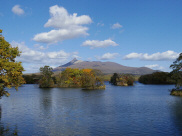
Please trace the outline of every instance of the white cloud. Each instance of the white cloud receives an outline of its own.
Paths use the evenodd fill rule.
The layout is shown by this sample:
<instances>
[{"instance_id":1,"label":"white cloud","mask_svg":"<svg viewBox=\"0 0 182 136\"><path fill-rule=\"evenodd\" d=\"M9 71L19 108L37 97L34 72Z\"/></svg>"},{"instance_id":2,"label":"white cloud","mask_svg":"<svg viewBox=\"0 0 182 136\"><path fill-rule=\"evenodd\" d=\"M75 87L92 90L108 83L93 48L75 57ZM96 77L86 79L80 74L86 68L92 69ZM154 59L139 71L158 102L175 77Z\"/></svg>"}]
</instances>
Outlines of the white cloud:
<instances>
[{"instance_id":1,"label":"white cloud","mask_svg":"<svg viewBox=\"0 0 182 136\"><path fill-rule=\"evenodd\" d=\"M104 25L104 23L97 23L97 26L99 26L103 27Z\"/></svg>"},{"instance_id":2,"label":"white cloud","mask_svg":"<svg viewBox=\"0 0 182 136\"><path fill-rule=\"evenodd\" d=\"M73 13L73 15L69 14L65 8L64 7L60 7L56 5L49 8L51 9L49 10L51 17L48 21L44 26L46 27L63 28L67 28L74 27L74 28L82 25L91 23L92 21L90 17L86 15L78 16L77 17L77 13Z\"/></svg>"},{"instance_id":3,"label":"white cloud","mask_svg":"<svg viewBox=\"0 0 182 136\"><path fill-rule=\"evenodd\" d=\"M23 15L24 13L24 11L21 7L20 9L20 5L16 5L12 8L12 12L17 15Z\"/></svg>"},{"instance_id":4,"label":"white cloud","mask_svg":"<svg viewBox=\"0 0 182 136\"><path fill-rule=\"evenodd\" d=\"M102 60L108 60L113 59L118 56L120 55L117 53L106 53L104 54L100 57L101 56L96 56L97 59Z\"/></svg>"},{"instance_id":5,"label":"white cloud","mask_svg":"<svg viewBox=\"0 0 182 136\"><path fill-rule=\"evenodd\" d=\"M99 47L103 47L114 46L118 46L118 44L110 39L108 39L103 41L95 40L88 40L84 42L83 42L82 46L90 46L91 48L91 49Z\"/></svg>"},{"instance_id":6,"label":"white cloud","mask_svg":"<svg viewBox=\"0 0 182 136\"><path fill-rule=\"evenodd\" d=\"M165 69L163 68L165 67L160 66L157 64L154 64L150 65L146 65L144 66L152 69L161 70Z\"/></svg>"},{"instance_id":7,"label":"white cloud","mask_svg":"<svg viewBox=\"0 0 182 136\"><path fill-rule=\"evenodd\" d=\"M21 52L22 52L20 56L16 58L16 61L20 61L25 64L29 64L33 66L36 65L42 66L46 65L53 66L58 66L64 62L66 62L77 55L78 55L78 52L76 52L68 53L62 50L54 52L46 52L38 51L31 49L26 46L24 42L19 43L15 41L14 41L10 44L14 47L18 47ZM27 70L28 68L28 67L24 69Z\"/></svg>"},{"instance_id":8,"label":"white cloud","mask_svg":"<svg viewBox=\"0 0 182 136\"><path fill-rule=\"evenodd\" d=\"M91 18L87 15L85 15L77 16L77 13L72 14L74 15L69 14L65 8L64 7L60 7L57 5L50 7L50 10L49 10L51 17L48 21L44 26L45 27L53 27L54 29L48 32L45 32L37 34L34 36L33 40L38 41L36 42L48 43L50 44L60 42L64 40L76 38L81 36L85 36L90 35L87 33L88 27L82 26L84 25L92 23L92 22Z\"/></svg>"},{"instance_id":9,"label":"white cloud","mask_svg":"<svg viewBox=\"0 0 182 136\"><path fill-rule=\"evenodd\" d=\"M111 28L114 29L118 29L124 27L118 23L114 23L116 24L113 24Z\"/></svg>"},{"instance_id":10,"label":"white cloud","mask_svg":"<svg viewBox=\"0 0 182 136\"><path fill-rule=\"evenodd\" d=\"M88 35L89 34L85 32L89 29L86 27L81 27L83 28L71 29L64 29L52 30L48 32L41 33L34 36L33 40L38 41L36 42L48 43L50 44L60 42L58 41L62 41L64 40L76 38L80 36Z\"/></svg>"},{"instance_id":11,"label":"white cloud","mask_svg":"<svg viewBox=\"0 0 182 136\"><path fill-rule=\"evenodd\" d=\"M123 58L126 59L131 59L142 58L140 57L144 54L140 53L131 53L127 55Z\"/></svg>"},{"instance_id":12,"label":"white cloud","mask_svg":"<svg viewBox=\"0 0 182 136\"><path fill-rule=\"evenodd\" d=\"M160 52L155 53L150 55L146 53L131 53L125 56L124 59L136 59L145 60L158 61L171 60L175 60L179 55L180 54L173 51L169 50L168 51L160 53Z\"/></svg>"},{"instance_id":13,"label":"white cloud","mask_svg":"<svg viewBox=\"0 0 182 136\"><path fill-rule=\"evenodd\" d=\"M35 44L34 47L38 48L40 50L44 50L48 49L48 46L46 47L43 46L38 44Z\"/></svg>"}]
</instances>

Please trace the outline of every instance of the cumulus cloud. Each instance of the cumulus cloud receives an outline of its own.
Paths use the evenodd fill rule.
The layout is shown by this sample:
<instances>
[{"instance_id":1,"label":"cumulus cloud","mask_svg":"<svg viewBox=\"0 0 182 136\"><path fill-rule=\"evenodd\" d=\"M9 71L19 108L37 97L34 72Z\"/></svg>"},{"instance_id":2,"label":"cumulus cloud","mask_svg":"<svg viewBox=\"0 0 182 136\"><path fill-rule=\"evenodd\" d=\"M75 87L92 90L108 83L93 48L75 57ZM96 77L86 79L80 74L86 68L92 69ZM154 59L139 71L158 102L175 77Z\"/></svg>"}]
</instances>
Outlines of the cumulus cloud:
<instances>
[{"instance_id":1,"label":"cumulus cloud","mask_svg":"<svg viewBox=\"0 0 182 136\"><path fill-rule=\"evenodd\" d=\"M144 66L152 69L161 70L165 69L163 68L165 67L160 66L157 64L154 64L150 65L146 65Z\"/></svg>"},{"instance_id":2,"label":"cumulus cloud","mask_svg":"<svg viewBox=\"0 0 182 136\"><path fill-rule=\"evenodd\" d=\"M85 36L89 34L85 31L89 29L85 27L79 27L81 28L71 29L64 29L52 30L48 32L41 33L34 36L33 40L37 41L38 42L53 44L51 43L57 43L57 42L69 39L77 38L77 37L85 35Z\"/></svg>"},{"instance_id":3,"label":"cumulus cloud","mask_svg":"<svg viewBox=\"0 0 182 136\"><path fill-rule=\"evenodd\" d=\"M108 60L113 59L118 56L120 55L117 53L106 53L101 56L96 56L97 59L102 60Z\"/></svg>"},{"instance_id":4,"label":"cumulus cloud","mask_svg":"<svg viewBox=\"0 0 182 136\"><path fill-rule=\"evenodd\" d=\"M118 29L124 27L118 23L114 23L116 24L113 24L111 28L114 29Z\"/></svg>"},{"instance_id":5,"label":"cumulus cloud","mask_svg":"<svg viewBox=\"0 0 182 136\"><path fill-rule=\"evenodd\" d=\"M84 25L92 23L92 22L91 18L87 15L85 15L77 16L77 13L69 14L65 8L64 7L60 7L57 5L54 6L50 7L49 11L51 16L51 17L48 21L44 26L45 27L53 27L54 29L48 32L45 32L37 34L34 36L33 40L39 42L46 43L50 44L60 42L64 40L76 38L81 36L85 36L90 35L87 33L88 27L84 26Z\"/></svg>"},{"instance_id":6,"label":"cumulus cloud","mask_svg":"<svg viewBox=\"0 0 182 136\"><path fill-rule=\"evenodd\" d=\"M108 39L103 41L95 40L88 40L84 42L83 42L82 46L90 46L91 49L101 47L115 46L118 46L118 44L110 39Z\"/></svg>"},{"instance_id":7,"label":"cumulus cloud","mask_svg":"<svg viewBox=\"0 0 182 136\"><path fill-rule=\"evenodd\" d=\"M20 5L16 5L12 8L12 12L17 15L23 15L24 13L24 11L21 7L20 9Z\"/></svg>"},{"instance_id":8,"label":"cumulus cloud","mask_svg":"<svg viewBox=\"0 0 182 136\"><path fill-rule=\"evenodd\" d=\"M160 53L160 52L155 53L150 55L146 53L131 53L125 56L124 59L136 59L145 60L158 61L173 60L175 60L179 55L180 54L173 51L169 50L168 51Z\"/></svg>"},{"instance_id":9,"label":"cumulus cloud","mask_svg":"<svg viewBox=\"0 0 182 136\"><path fill-rule=\"evenodd\" d=\"M21 52L22 52L20 56L16 58L16 61L21 61L23 63L30 64L34 66L35 65L43 66L46 65L53 66L57 66L65 62L74 57L76 56L74 55L78 55L78 52L76 52L68 53L62 50L53 52L46 52L38 51L31 49L30 48L26 46L24 42L18 42L14 41L10 44L14 47L18 47Z\"/></svg>"}]
</instances>

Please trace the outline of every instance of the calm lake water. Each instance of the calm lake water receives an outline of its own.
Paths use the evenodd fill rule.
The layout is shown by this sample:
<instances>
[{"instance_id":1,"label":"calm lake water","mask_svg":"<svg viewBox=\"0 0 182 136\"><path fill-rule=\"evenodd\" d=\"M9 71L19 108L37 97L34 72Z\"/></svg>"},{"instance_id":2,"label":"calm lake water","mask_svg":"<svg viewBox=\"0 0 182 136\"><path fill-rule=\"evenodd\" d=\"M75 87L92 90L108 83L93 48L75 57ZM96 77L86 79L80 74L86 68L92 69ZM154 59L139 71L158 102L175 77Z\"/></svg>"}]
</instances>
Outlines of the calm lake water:
<instances>
[{"instance_id":1,"label":"calm lake water","mask_svg":"<svg viewBox=\"0 0 182 136\"><path fill-rule=\"evenodd\" d=\"M182 135L182 97L169 96L169 89L173 88L173 85L145 85L138 83L131 87L112 86L106 83L107 90L99 90L89 91L78 89L64 88L41 89L36 85L25 85L19 88L18 93L14 89L10 89L11 97L3 97L0 101L1 116L0 117L0 127L1 135L10 135L14 133L23 136L41 135L46 136L70 135L85 136L96 136L94 135L105 136L117 135L126 136L173 136Z\"/></svg>"}]
</instances>

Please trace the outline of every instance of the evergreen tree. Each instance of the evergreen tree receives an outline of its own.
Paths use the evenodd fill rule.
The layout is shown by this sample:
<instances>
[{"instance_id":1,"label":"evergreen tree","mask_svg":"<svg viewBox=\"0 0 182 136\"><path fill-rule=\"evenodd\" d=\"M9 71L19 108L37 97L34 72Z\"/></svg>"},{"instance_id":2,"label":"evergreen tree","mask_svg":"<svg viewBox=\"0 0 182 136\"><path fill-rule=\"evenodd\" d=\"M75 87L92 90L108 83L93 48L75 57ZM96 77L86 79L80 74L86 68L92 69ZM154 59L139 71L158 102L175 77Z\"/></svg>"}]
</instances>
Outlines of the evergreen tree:
<instances>
[{"instance_id":1,"label":"evergreen tree","mask_svg":"<svg viewBox=\"0 0 182 136\"><path fill-rule=\"evenodd\" d=\"M173 69L172 73L171 71L172 77L176 82L176 89L180 89L182 86L182 53L180 53L179 57L175 60L177 61L174 61L172 65L169 67Z\"/></svg>"},{"instance_id":2,"label":"evergreen tree","mask_svg":"<svg viewBox=\"0 0 182 136\"><path fill-rule=\"evenodd\" d=\"M41 78L39 82L39 87L41 88L45 88L54 87L54 82L52 78L53 72L52 71L53 69L52 68L48 66L45 66L40 68Z\"/></svg>"}]
</instances>

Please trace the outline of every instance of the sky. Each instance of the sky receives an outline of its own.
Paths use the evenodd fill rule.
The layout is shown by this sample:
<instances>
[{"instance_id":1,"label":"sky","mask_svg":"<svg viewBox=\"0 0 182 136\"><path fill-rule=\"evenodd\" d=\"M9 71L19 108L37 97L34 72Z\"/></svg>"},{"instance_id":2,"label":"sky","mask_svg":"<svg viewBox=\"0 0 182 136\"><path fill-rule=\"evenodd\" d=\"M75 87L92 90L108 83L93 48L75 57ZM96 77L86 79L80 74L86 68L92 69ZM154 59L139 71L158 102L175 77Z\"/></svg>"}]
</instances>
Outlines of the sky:
<instances>
[{"instance_id":1,"label":"sky","mask_svg":"<svg viewBox=\"0 0 182 136\"><path fill-rule=\"evenodd\" d=\"M30 73L39 72L39 68L47 65L54 68L64 64L70 61L74 58L85 61L100 61L104 62L109 61L115 62L125 66L138 67L146 67L167 72L172 71L169 67L182 51L182 0L23 0L0 0L0 27L3 31L3 35L8 42L14 47L18 46L22 56L16 58L16 61L21 61L25 70L24 73Z\"/></svg>"}]
</instances>

